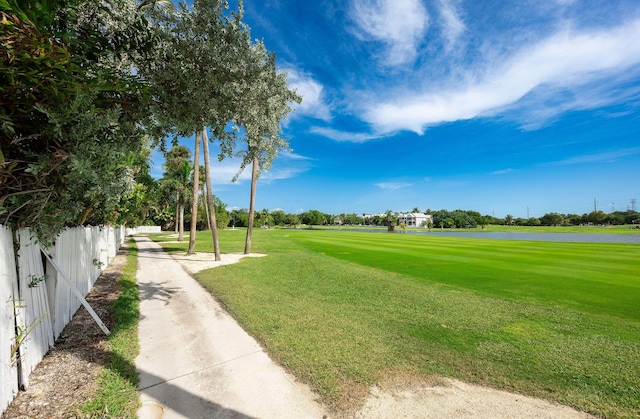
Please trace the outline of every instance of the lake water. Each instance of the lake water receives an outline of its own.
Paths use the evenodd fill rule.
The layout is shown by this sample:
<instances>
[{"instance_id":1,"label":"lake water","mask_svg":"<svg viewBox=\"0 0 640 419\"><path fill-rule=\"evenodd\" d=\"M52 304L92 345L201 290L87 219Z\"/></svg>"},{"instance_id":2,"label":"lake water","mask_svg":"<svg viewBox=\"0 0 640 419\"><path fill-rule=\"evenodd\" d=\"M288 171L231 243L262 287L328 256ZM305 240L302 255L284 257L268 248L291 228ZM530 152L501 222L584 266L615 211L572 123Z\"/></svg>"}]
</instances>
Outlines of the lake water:
<instances>
[{"instance_id":1,"label":"lake water","mask_svg":"<svg viewBox=\"0 0 640 419\"><path fill-rule=\"evenodd\" d=\"M599 243L629 243L640 244L640 234L599 234L577 233L545 233L523 232L493 232L471 231L446 231L432 230L431 232L418 230L407 230L406 234L413 234L450 237L471 238L509 240L547 241L560 242L576 242ZM389 233L384 229L350 229L345 231L362 231L370 232ZM405 232L400 231L396 231L391 234L405 234Z\"/></svg>"}]
</instances>

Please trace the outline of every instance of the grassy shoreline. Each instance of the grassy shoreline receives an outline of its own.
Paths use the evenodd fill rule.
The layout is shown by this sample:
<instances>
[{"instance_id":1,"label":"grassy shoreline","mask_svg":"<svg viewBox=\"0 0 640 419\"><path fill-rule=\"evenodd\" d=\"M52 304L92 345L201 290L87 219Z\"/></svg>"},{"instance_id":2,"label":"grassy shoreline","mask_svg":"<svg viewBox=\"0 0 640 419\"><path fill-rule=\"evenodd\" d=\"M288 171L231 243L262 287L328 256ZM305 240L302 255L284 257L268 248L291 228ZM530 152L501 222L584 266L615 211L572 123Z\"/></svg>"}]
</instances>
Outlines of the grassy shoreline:
<instances>
[{"instance_id":1,"label":"grassy shoreline","mask_svg":"<svg viewBox=\"0 0 640 419\"><path fill-rule=\"evenodd\" d=\"M371 385L394 376L439 375L553 400L597 415L609 417L635 417L640 411L640 285L636 278L640 268L640 245L496 241L352 232L337 233L324 230L254 230L253 251L269 254L266 258L248 259L236 264L205 271L196 278L226 305L243 326L263 344L272 357L312 387L330 407L341 410L366 393ZM243 230L220 231L222 253L242 251ZM204 232L198 236L197 252L211 251L210 237ZM173 242L162 245L170 252L186 251L186 244Z\"/></svg>"}]
</instances>

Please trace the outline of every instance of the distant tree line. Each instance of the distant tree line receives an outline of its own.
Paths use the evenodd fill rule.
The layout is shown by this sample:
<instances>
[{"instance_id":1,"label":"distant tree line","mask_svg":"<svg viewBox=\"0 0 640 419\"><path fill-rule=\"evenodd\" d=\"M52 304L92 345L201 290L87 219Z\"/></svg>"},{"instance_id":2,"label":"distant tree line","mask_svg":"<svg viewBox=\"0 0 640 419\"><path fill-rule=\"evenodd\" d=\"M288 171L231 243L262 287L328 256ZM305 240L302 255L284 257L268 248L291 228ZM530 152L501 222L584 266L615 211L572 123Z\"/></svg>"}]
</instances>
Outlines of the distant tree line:
<instances>
[{"instance_id":1,"label":"distant tree line","mask_svg":"<svg viewBox=\"0 0 640 419\"><path fill-rule=\"evenodd\" d=\"M214 209L217 228L254 227L260 228L310 226L365 226L388 227L390 223L397 227L399 215L406 212L431 215L431 220L423 227L430 228L475 228L490 225L539 226L592 225L611 225L640 224L640 213L633 211L620 211L609 213L596 211L580 215L576 214L546 213L542 217L518 218L508 214L502 219L470 210L421 210L415 207L410 211L394 212L390 210L380 214L366 214L348 213L330 214L314 209L299 213L288 213L280 209L272 210L266 208L256 210L252 222L248 208L227 210L227 205L219 197L215 197ZM139 167L134 176L134 190L116 212L116 222L129 225L159 225L165 230L174 230L180 237L186 229L191 229L193 206L192 191L195 171L190 150L186 147L177 145L166 151L163 177L158 180L153 179L149 174L149 167L145 156L140 156ZM200 184L196 225L197 230L208 230L212 228L208 214L211 210L204 198L204 186ZM205 183L207 178L201 172L200 177Z\"/></svg>"},{"instance_id":2,"label":"distant tree line","mask_svg":"<svg viewBox=\"0 0 640 419\"><path fill-rule=\"evenodd\" d=\"M542 217L518 218L508 214L503 218L486 215L470 210L455 210L451 211L443 209L438 211L428 210L421 213L432 215L432 223L425 227L442 228L473 228L491 225L534 226L560 226L640 224L640 212L634 211L620 211L609 213L601 211L596 211L580 215L576 214L546 213ZM351 213L327 214L315 209L298 214L287 213L282 210L269 211L265 209L256 212L255 226L296 226L301 224L313 226L326 225L377 226L387 226L387 214L375 214L371 215ZM248 209L235 209L229 212L229 226L244 227L248 226ZM395 221L400 213L392 213Z\"/></svg>"}]
</instances>

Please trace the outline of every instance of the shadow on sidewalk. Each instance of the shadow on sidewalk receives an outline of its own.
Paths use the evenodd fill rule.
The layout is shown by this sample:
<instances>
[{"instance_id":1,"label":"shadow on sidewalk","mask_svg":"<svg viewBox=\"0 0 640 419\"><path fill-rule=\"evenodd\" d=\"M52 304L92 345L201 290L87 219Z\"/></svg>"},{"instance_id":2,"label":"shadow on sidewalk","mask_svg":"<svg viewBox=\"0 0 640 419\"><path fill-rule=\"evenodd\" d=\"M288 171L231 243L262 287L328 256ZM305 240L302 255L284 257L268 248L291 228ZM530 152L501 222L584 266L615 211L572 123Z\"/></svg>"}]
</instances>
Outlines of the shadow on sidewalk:
<instances>
[{"instance_id":1,"label":"shadow on sidewalk","mask_svg":"<svg viewBox=\"0 0 640 419\"><path fill-rule=\"evenodd\" d=\"M144 406L146 401L150 399L160 401L164 407L176 412L185 417L194 418L239 419L254 419L254 417L246 415L240 412L227 408L209 400L204 399L184 389L147 372L140 370L140 383L153 383L139 388L140 395ZM140 418L146 417L141 414ZM143 411L147 408L143 407Z\"/></svg>"},{"instance_id":2,"label":"shadow on sidewalk","mask_svg":"<svg viewBox=\"0 0 640 419\"><path fill-rule=\"evenodd\" d=\"M164 302L164 305L168 305L171 298L177 293L181 291L181 288L177 287L170 287L163 285L167 283L166 281L158 283L154 282L138 282L138 288L140 301L158 300Z\"/></svg>"}]
</instances>

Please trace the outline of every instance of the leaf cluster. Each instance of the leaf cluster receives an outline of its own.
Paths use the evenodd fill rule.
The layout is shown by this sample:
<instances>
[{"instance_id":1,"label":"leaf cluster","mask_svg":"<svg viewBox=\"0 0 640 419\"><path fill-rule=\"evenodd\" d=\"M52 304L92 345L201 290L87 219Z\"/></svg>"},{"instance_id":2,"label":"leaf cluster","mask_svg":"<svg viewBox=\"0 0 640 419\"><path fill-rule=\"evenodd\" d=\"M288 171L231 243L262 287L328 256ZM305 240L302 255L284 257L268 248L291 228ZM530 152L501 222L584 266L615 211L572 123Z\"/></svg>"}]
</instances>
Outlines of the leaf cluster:
<instances>
[{"instance_id":1,"label":"leaf cluster","mask_svg":"<svg viewBox=\"0 0 640 419\"><path fill-rule=\"evenodd\" d=\"M0 37L2 42L0 72L0 223L21 227L33 227L41 238L54 236L66 225L109 222L120 199L132 189L135 170L128 164L148 143L146 127L155 125L149 110L150 89L135 72L136 63L147 57L155 42L145 17L132 0L87 1L23 0L0 0Z\"/></svg>"}]
</instances>

